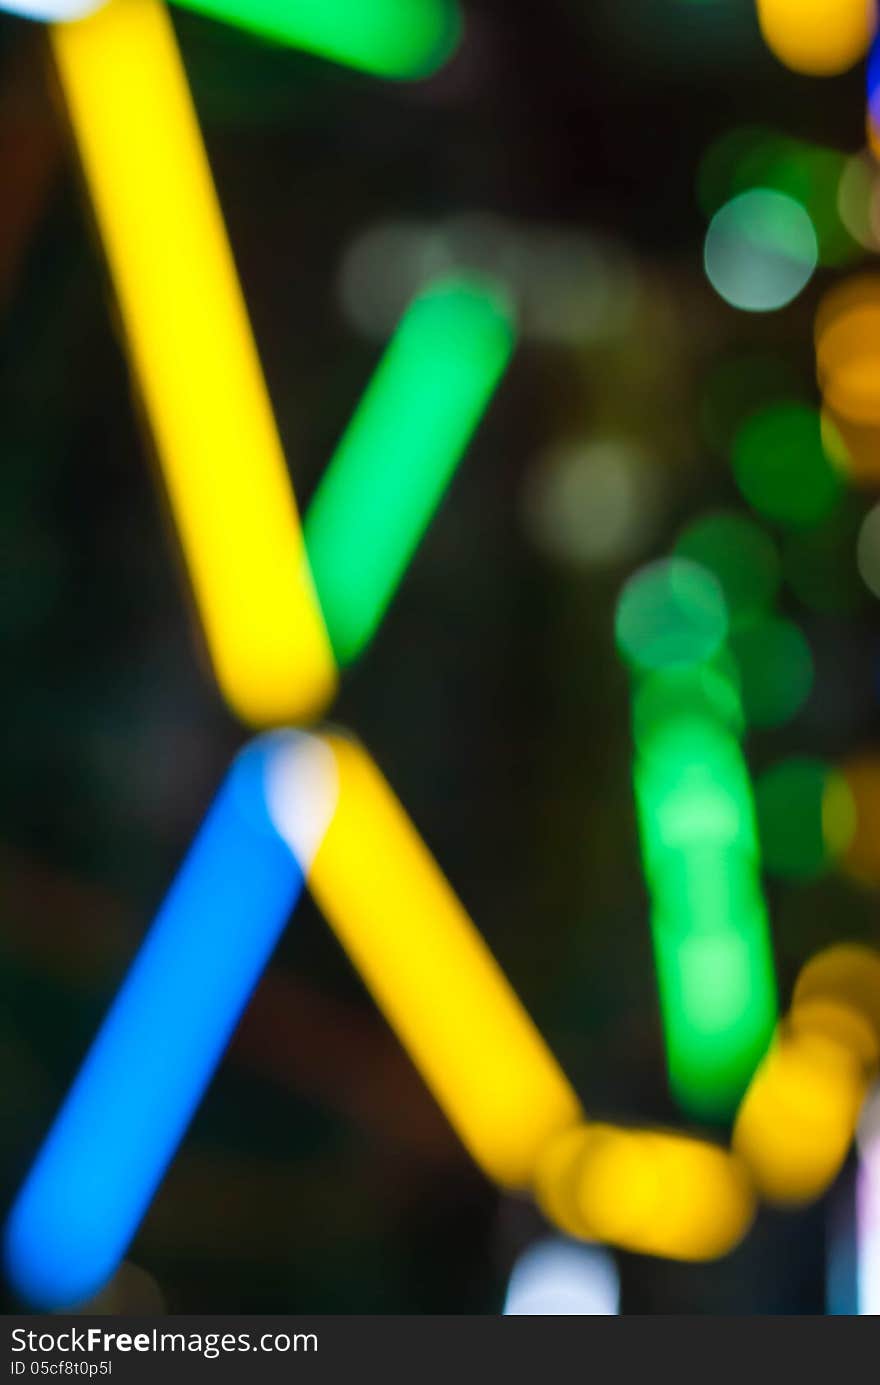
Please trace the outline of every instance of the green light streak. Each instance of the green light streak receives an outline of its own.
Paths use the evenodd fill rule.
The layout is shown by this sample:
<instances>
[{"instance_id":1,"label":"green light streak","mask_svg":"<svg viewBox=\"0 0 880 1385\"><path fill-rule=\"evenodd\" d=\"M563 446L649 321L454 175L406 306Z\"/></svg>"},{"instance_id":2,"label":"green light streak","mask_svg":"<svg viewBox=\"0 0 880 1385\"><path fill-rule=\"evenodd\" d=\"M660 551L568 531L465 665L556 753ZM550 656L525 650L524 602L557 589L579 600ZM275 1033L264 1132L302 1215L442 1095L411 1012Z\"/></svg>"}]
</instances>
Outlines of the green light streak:
<instances>
[{"instance_id":1,"label":"green light streak","mask_svg":"<svg viewBox=\"0 0 880 1385\"><path fill-rule=\"evenodd\" d=\"M636 786L647 872L651 881L668 879L671 861L710 846L717 852L738 851L754 858L757 854L757 841L750 781L738 743L732 734L709 718L688 717L680 720L673 716L667 724L658 729L639 755Z\"/></svg>"},{"instance_id":2,"label":"green light streak","mask_svg":"<svg viewBox=\"0 0 880 1385\"><path fill-rule=\"evenodd\" d=\"M735 665L724 650L721 655L709 663L682 669L673 668L658 671L636 683L633 700L633 729L636 748L641 753L650 754L652 736L676 718L693 717L712 718L737 736L742 734L745 724Z\"/></svg>"},{"instance_id":3,"label":"green light streak","mask_svg":"<svg viewBox=\"0 0 880 1385\"><path fill-rule=\"evenodd\" d=\"M645 867L652 898L651 920L670 1082L679 1103L692 1114L705 1118L722 1118L734 1110L772 1034L777 1012L767 918L761 891L754 807L748 773L736 735L708 712L701 718L672 719L636 759L635 784Z\"/></svg>"},{"instance_id":4,"label":"green light streak","mask_svg":"<svg viewBox=\"0 0 880 1385\"><path fill-rule=\"evenodd\" d=\"M369 642L429 521L440 500L510 358L515 338L510 308L493 284L474 278L455 278L437 282L414 300L401 321L321 481L304 522L307 551L334 651L341 665L351 662Z\"/></svg>"},{"instance_id":5,"label":"green light streak","mask_svg":"<svg viewBox=\"0 0 880 1385\"><path fill-rule=\"evenodd\" d=\"M695 657L693 664L637 673L632 707L635 743L634 784L643 864L651 898L651 923L670 1086L682 1107L699 1118L722 1119L734 1110L771 1038L777 1015L774 973L768 922L760 881L760 857L753 791L740 740L744 720L733 662L723 647L708 660ZM629 591L641 581L655 582L666 565L660 564L631 580ZM664 645L670 641L668 614L663 627ZM692 629L686 609L681 615L686 631Z\"/></svg>"},{"instance_id":6,"label":"green light streak","mask_svg":"<svg viewBox=\"0 0 880 1385\"><path fill-rule=\"evenodd\" d=\"M775 986L766 915L757 909L739 920L735 929L691 934L685 937L669 936L660 921L654 920L654 947L671 1089L681 1107L701 1119L722 1119L734 1111L771 1038L776 1011Z\"/></svg>"},{"instance_id":7,"label":"green light streak","mask_svg":"<svg viewBox=\"0 0 880 1385\"><path fill-rule=\"evenodd\" d=\"M250 31L262 37L309 52L371 74L391 78L411 78L427 76L441 66L457 46L461 33L461 19L457 0L177 0L185 8Z\"/></svg>"}]
</instances>

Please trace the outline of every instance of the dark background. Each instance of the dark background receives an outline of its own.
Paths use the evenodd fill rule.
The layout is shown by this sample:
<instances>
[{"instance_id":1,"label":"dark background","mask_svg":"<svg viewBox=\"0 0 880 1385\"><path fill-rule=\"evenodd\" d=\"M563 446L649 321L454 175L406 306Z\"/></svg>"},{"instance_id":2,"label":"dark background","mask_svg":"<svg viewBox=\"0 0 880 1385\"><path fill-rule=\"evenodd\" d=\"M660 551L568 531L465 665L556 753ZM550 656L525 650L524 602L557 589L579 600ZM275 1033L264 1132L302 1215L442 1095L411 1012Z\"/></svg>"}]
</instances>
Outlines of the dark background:
<instances>
[{"instance_id":1,"label":"dark background","mask_svg":"<svg viewBox=\"0 0 880 1385\"><path fill-rule=\"evenodd\" d=\"M701 269L705 220L694 191L698 163L710 140L737 124L760 123L854 152L864 143L861 74L819 83L789 74L764 51L748 0L466 0L467 38L449 67L419 86L382 84L175 11L175 19L298 495L304 507L382 348L347 321L339 294L340 268L354 238L373 223L493 212L514 224L595 233L621 248L638 290L630 325L607 340L562 344L526 338L371 650L348 675L333 715L369 745L594 1115L685 1124L668 1095L631 792L627 678L612 643L615 596L632 568L665 552L684 520L714 505L741 506L725 450L705 420L713 372L730 358L772 353L806 401L815 399L810 326L827 271L786 311L761 317L737 313L715 296ZM129 379L106 275L77 177L40 27L0 17L0 544L0 743L1 1186L9 1200L233 753L245 740L213 688ZM468 1161L315 910L302 905L130 1253L174 1312L498 1313L513 1257L542 1224L528 1206L500 1198ZM599 436L624 436L652 460L660 504L636 555L580 570L538 549L523 518L530 472L549 445ZM744 1245L724 1263L695 1268L621 1255L624 1312L824 1312L826 1207L795 1214L763 1213ZM784 731L753 735L746 748L753 769L791 750L837 756L872 739L876 714L877 620L866 592L845 615L815 616L783 597L811 638L817 669L810 703ZM809 886L769 886L782 1002L799 967L818 946L842 937L880 940L872 896L834 875Z\"/></svg>"}]
</instances>

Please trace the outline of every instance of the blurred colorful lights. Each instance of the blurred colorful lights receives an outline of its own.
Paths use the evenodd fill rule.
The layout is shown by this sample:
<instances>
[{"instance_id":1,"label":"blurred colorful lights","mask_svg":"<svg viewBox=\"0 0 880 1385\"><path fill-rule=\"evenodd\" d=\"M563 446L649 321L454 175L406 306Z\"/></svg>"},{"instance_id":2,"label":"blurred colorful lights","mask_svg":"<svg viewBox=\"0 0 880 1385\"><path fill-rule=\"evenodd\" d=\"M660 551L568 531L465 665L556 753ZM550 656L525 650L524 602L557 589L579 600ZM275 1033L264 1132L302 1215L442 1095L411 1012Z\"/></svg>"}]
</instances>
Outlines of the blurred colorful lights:
<instances>
[{"instance_id":1,"label":"blurred colorful lights","mask_svg":"<svg viewBox=\"0 0 880 1385\"><path fill-rule=\"evenodd\" d=\"M633 771L643 863L651 897L651 922L670 1081L678 1101L690 1112L717 1117L733 1110L770 1038L775 1021L775 984L767 918L759 880L759 856L751 786L738 738L743 726L737 675L722 646L727 629L727 616L720 585L705 568L680 557L638 572L623 590L618 605L618 642L636 669L633 714L636 751ZM682 580L689 600L681 600Z\"/></svg>"},{"instance_id":2,"label":"blurred colorful lights","mask_svg":"<svg viewBox=\"0 0 880 1385\"><path fill-rule=\"evenodd\" d=\"M573 1235L610 1240L636 1251L697 1260L725 1253L745 1234L754 1209L753 1179L769 1199L792 1204L818 1195L841 1164L880 1051L880 959L863 948L832 948L803 970L789 1015L753 1079L737 1116L734 1154L689 1137L586 1123L575 1094L376 767L354 741L280 733L251 745L234 764L12 1210L6 1246L11 1279L25 1300L44 1307L78 1303L112 1274L177 1144L309 870L315 893L352 958L475 1159L503 1186L534 1190L549 1216ZM236 711L256 723L316 713L334 688L335 664L354 658L370 638L513 349L512 316L488 284L459 278L429 287L409 309L325 475L307 522L307 543L328 628L324 630L262 378L171 30L153 0L113 0L104 14L52 37L219 681ZM705 1115L726 1114L767 1046L776 999L751 788L738 739L744 723L779 726L808 696L813 662L800 630L766 611L779 582L773 542L748 519L712 515L683 534L675 557L637 574L622 592L615 630L635 676L636 789L672 1082L682 1104ZM279 0L185 0L190 7L384 76L420 76L448 54L458 34L457 9L447 0L372 0L371 6ZM773 158L758 176L774 186L748 187L715 214L706 239L705 268L716 290L735 307L766 312L790 302L814 272L818 251L808 160ZM845 849L854 874L878 872L876 847L876 766L849 766L833 785L822 765L804 760L776 766L762 778L757 803L770 866L795 877L821 868L834 788L843 785L853 818ZM787 526L812 526L833 510L841 490L817 414L786 404L749 419L735 441L736 480L755 508ZM816 326L819 375L829 407L850 421L875 425L880 344L876 282L860 281L824 304ZM868 0L758 0L762 27L773 49L801 71L842 71L874 25ZM601 1253L555 1241L556 1265L597 1266ZM611 1304L617 1281L607 1272L591 1301ZM150 240L174 249L158 271ZM242 438L248 443L247 487L239 487ZM209 395L221 399L210 427L204 412ZM131 156L143 187L123 167Z\"/></svg>"},{"instance_id":3,"label":"blurred colorful lights","mask_svg":"<svg viewBox=\"0 0 880 1385\"><path fill-rule=\"evenodd\" d=\"M575 1094L373 762L357 743L337 735L319 738L287 732L262 737L238 757L101 1030L14 1207L6 1233L7 1265L17 1293L34 1306L70 1306L93 1294L112 1275L186 1126L307 875L316 898L373 994L475 1159L501 1186L532 1191L551 1219L570 1235L610 1241L643 1253L698 1260L721 1255L743 1237L754 1211L750 1185L737 1158L699 1139L585 1122Z\"/></svg>"},{"instance_id":4,"label":"blurred colorful lights","mask_svg":"<svg viewBox=\"0 0 880 1385\"><path fill-rule=\"evenodd\" d=\"M875 0L756 0L758 17L764 40L779 60L796 72L812 76L834 76L846 71L860 61L867 53L876 25Z\"/></svg>"},{"instance_id":5,"label":"blurred colorful lights","mask_svg":"<svg viewBox=\"0 0 880 1385\"><path fill-rule=\"evenodd\" d=\"M218 680L232 708L247 722L259 725L311 718L323 709L336 684L335 654L347 663L370 638L507 362L515 338L511 315L501 293L486 280L460 278L433 284L411 304L326 472L309 513L307 554L280 444L170 20L155 0L114 0L92 20L52 30L56 56L112 269L136 368ZM265 5L249 12L252 21L332 26L348 14L352 29L379 40L385 19L397 33L409 17L453 13L442 0L379 0L366 6L297 2L290 6ZM316 595L309 557L321 589Z\"/></svg>"},{"instance_id":6,"label":"blurred colorful lights","mask_svg":"<svg viewBox=\"0 0 880 1385\"><path fill-rule=\"evenodd\" d=\"M249 997L265 967L301 891L312 854L335 808L334 761L320 741L295 733L274 733L248 746L234 762L177 875L59 1111L12 1208L5 1232L5 1264L11 1285L26 1303L41 1308L71 1307L92 1297L115 1272L186 1130Z\"/></svg>"},{"instance_id":7,"label":"blurred colorful lights","mask_svg":"<svg viewBox=\"0 0 880 1385\"><path fill-rule=\"evenodd\" d=\"M736 196L714 215L707 231L704 249L704 262L706 273L714 289L731 306L748 312L770 312L786 306L804 289L817 265L819 252L815 229L807 212L799 202L785 194L771 189L756 188Z\"/></svg>"},{"instance_id":8,"label":"blurred colorful lights","mask_svg":"<svg viewBox=\"0 0 880 1385\"><path fill-rule=\"evenodd\" d=\"M322 710L335 689L336 669L311 577L286 465L170 17L160 0L113 0L87 20L50 28L53 50L116 289L129 346L218 682L230 705L245 722L261 726L311 718Z\"/></svg>"}]
</instances>

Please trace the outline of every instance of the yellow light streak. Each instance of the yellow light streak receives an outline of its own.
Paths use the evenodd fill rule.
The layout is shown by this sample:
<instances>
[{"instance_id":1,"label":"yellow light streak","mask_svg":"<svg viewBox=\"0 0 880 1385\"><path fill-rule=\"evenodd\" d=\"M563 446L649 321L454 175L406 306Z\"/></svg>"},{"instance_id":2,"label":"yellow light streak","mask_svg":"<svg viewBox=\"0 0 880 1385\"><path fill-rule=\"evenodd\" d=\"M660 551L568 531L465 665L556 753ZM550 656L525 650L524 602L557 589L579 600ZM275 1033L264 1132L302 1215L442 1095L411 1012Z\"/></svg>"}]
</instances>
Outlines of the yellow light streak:
<instances>
[{"instance_id":1,"label":"yellow light streak","mask_svg":"<svg viewBox=\"0 0 880 1385\"><path fill-rule=\"evenodd\" d=\"M866 1088L863 1071L845 1047L816 1037L797 1035L784 1028L759 1068L740 1107L734 1131L733 1146L747 1163L762 1195L774 1203L796 1205L806 1203L821 1195L836 1175L847 1155Z\"/></svg>"},{"instance_id":2,"label":"yellow light streak","mask_svg":"<svg viewBox=\"0 0 880 1385\"><path fill-rule=\"evenodd\" d=\"M258 726L310 719L322 710L335 690L336 670L310 575L292 489L192 101L170 19L160 0L112 0L88 19L50 27L52 47L119 302L135 375L142 394L217 679L230 706L245 721Z\"/></svg>"},{"instance_id":3,"label":"yellow light streak","mask_svg":"<svg viewBox=\"0 0 880 1385\"><path fill-rule=\"evenodd\" d=\"M728 1252L743 1238L751 1223L756 1206L751 1181L740 1160L712 1143L662 1131L627 1129L598 1123L582 1125L566 1132L548 1145L538 1165L535 1196L544 1213L560 1228L572 1236L609 1242L636 1252L692 1261L712 1260Z\"/></svg>"},{"instance_id":4,"label":"yellow light streak","mask_svg":"<svg viewBox=\"0 0 880 1385\"><path fill-rule=\"evenodd\" d=\"M550 1139L582 1118L579 1102L545 1043L393 793L364 749L341 736L327 737L337 763L339 795L337 811L312 864L308 882L314 896L373 995L469 1151L486 1173L504 1187L528 1188L540 1153Z\"/></svg>"},{"instance_id":5,"label":"yellow light streak","mask_svg":"<svg viewBox=\"0 0 880 1385\"><path fill-rule=\"evenodd\" d=\"M860 945L837 945L817 955L804 968L795 987L791 1011L755 1075L738 1112L733 1135L734 1148L748 1164L761 1195L776 1204L800 1205L821 1196L840 1170L849 1149L867 1090L880 1062L880 955Z\"/></svg>"}]
</instances>

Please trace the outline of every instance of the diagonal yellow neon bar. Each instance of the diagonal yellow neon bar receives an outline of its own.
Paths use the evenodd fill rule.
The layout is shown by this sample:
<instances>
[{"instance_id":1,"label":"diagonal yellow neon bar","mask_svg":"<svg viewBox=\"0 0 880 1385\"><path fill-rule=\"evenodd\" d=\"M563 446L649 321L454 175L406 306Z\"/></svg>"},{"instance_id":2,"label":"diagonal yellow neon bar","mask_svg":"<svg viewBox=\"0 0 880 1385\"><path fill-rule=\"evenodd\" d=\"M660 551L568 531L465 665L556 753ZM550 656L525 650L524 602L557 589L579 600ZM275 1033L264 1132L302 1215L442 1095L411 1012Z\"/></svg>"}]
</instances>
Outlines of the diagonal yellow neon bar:
<instances>
[{"instance_id":1,"label":"diagonal yellow neon bar","mask_svg":"<svg viewBox=\"0 0 880 1385\"><path fill-rule=\"evenodd\" d=\"M540 1153L548 1141L583 1118L578 1100L542 1038L400 804L366 751L354 742L336 735L326 738L336 759L339 787L338 808L309 872L309 887L360 974L472 1156L502 1186L521 1189L529 1187Z\"/></svg>"},{"instance_id":2,"label":"diagonal yellow neon bar","mask_svg":"<svg viewBox=\"0 0 880 1385\"><path fill-rule=\"evenodd\" d=\"M321 713L335 690L336 669L311 578L292 489L192 101L170 19L161 0L112 0L88 19L50 27L53 51L117 294L134 371L145 405L216 676L226 700L241 719L256 726L308 720Z\"/></svg>"},{"instance_id":3,"label":"diagonal yellow neon bar","mask_svg":"<svg viewBox=\"0 0 880 1385\"><path fill-rule=\"evenodd\" d=\"M754 1211L753 1186L740 1160L707 1141L648 1130L629 1130L586 1122L572 1088L368 752L351 739L335 733L323 738L334 754L338 787L337 809L309 869L308 886L360 974L472 1156L500 1186L532 1192L549 1219L571 1235L608 1241L644 1253L691 1260L711 1259L729 1251L748 1230Z\"/></svg>"}]
</instances>

